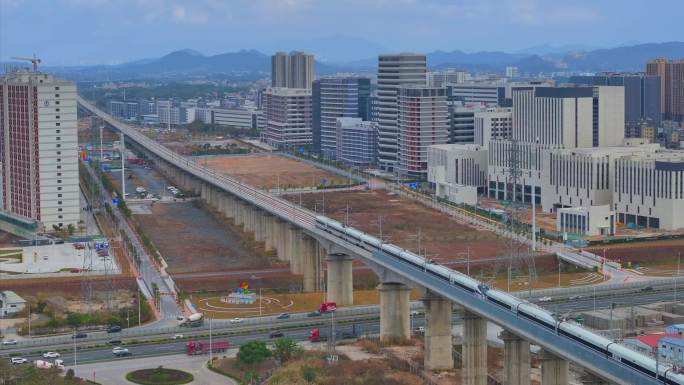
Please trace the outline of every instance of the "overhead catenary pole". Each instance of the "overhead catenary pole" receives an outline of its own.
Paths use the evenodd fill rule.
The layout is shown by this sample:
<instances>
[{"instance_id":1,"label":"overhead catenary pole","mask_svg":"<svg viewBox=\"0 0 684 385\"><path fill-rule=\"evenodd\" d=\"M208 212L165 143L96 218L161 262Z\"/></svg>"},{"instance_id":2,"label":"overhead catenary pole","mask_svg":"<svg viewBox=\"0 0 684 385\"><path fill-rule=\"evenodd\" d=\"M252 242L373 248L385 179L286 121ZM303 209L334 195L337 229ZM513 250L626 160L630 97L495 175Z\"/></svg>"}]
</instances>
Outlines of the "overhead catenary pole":
<instances>
[{"instance_id":1,"label":"overhead catenary pole","mask_svg":"<svg viewBox=\"0 0 684 385\"><path fill-rule=\"evenodd\" d=\"M125 200L125 165L125 136L123 132L122 131L120 136L121 140L120 146L121 158L121 182L122 186L121 197L120 196L121 202Z\"/></svg>"}]
</instances>

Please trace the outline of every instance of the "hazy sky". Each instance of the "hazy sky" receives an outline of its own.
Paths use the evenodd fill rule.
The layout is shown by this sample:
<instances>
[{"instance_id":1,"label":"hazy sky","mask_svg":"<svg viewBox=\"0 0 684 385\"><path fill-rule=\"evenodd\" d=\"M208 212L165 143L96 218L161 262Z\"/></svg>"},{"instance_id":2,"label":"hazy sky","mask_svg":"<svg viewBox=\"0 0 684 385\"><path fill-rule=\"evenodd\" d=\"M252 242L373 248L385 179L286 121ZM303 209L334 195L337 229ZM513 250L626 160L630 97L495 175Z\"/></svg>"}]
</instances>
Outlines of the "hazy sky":
<instances>
[{"instance_id":1,"label":"hazy sky","mask_svg":"<svg viewBox=\"0 0 684 385\"><path fill-rule=\"evenodd\" d=\"M409 51L428 52L436 49L473 51L488 50L514 51L546 44L554 46L575 45L594 47L611 47L625 44L684 40L681 16L684 11L684 1L680 0L0 0L0 60L37 53L47 65L113 63L158 56L183 48L191 48L206 54L212 54L252 48L268 53L277 49L292 50L300 48L313 49L329 41L345 41L360 38L366 40L359 50L361 58L374 51Z\"/></svg>"}]
</instances>

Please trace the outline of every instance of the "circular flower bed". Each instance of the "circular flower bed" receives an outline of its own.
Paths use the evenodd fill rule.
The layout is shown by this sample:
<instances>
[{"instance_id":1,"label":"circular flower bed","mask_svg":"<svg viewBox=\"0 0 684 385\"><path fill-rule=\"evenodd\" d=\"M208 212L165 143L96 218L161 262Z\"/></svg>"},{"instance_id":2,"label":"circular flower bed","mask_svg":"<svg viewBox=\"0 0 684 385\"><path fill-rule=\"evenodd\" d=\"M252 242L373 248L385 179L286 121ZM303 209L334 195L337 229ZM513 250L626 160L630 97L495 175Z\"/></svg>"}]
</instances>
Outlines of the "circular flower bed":
<instances>
[{"instance_id":1,"label":"circular flower bed","mask_svg":"<svg viewBox=\"0 0 684 385\"><path fill-rule=\"evenodd\" d=\"M143 369L134 371L127 374L126 378L128 381L143 385L175 385L186 384L192 382L194 378L192 374L180 370L163 368L163 366L155 369Z\"/></svg>"}]
</instances>

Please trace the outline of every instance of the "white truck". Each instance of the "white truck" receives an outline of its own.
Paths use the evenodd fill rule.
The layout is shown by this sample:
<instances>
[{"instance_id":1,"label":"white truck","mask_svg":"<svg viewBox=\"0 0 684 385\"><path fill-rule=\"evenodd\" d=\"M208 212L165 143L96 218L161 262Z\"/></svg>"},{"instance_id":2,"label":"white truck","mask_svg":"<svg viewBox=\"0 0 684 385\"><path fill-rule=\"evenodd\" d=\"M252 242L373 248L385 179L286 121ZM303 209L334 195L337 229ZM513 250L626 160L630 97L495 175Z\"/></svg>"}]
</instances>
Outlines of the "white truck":
<instances>
[{"instance_id":1,"label":"white truck","mask_svg":"<svg viewBox=\"0 0 684 385\"><path fill-rule=\"evenodd\" d=\"M45 360L38 360L34 361L34 363L36 367L41 369L60 368L64 368L64 364L62 359L57 359L53 362L52 362Z\"/></svg>"},{"instance_id":2,"label":"white truck","mask_svg":"<svg viewBox=\"0 0 684 385\"><path fill-rule=\"evenodd\" d=\"M192 327L201 326L203 323L203 314L201 313L194 313L190 315L190 316L179 321L179 326L184 327Z\"/></svg>"}]
</instances>

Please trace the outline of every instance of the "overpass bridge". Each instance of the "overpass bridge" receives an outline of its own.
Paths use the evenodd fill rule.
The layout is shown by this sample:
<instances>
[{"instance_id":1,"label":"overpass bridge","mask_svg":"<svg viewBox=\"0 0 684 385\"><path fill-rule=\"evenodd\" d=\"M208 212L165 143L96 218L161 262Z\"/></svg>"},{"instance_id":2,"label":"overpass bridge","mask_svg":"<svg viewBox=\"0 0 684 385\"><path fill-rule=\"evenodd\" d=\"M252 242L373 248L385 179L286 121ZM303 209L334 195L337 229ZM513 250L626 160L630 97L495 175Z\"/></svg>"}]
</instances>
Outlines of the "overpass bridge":
<instances>
[{"instance_id":1,"label":"overpass bridge","mask_svg":"<svg viewBox=\"0 0 684 385\"><path fill-rule=\"evenodd\" d=\"M276 250L279 258L290 262L292 272L303 275L304 291L315 291L323 288L323 260L327 265L327 299L344 305L353 303L352 261L359 258L379 275L381 339L391 341L410 338L409 292L411 287L423 288L425 292L426 327L425 336L425 367L429 370L453 368L451 328L451 315L454 304L464 308L465 316L463 352L463 383L469 385L487 385L487 356L486 325L489 320L504 328L504 384L530 385L530 343L542 346L542 384L547 385L564 385L568 383L568 363L572 362L587 370L587 384L684 384L684 376L673 373L671 368L609 341L601 345L604 338L563 320L555 320L551 314L524 301L484 286L464 275L439 265L430 264L425 259L395 246L382 243L370 248L377 239L354 229L344 226L335 230L327 225L327 218L203 166L174 152L144 135L136 129L115 119L80 97L77 101L82 108L100 117L146 151L157 167L178 185L198 193L207 204L254 235L255 241L264 242L266 249Z\"/></svg>"}]
</instances>

